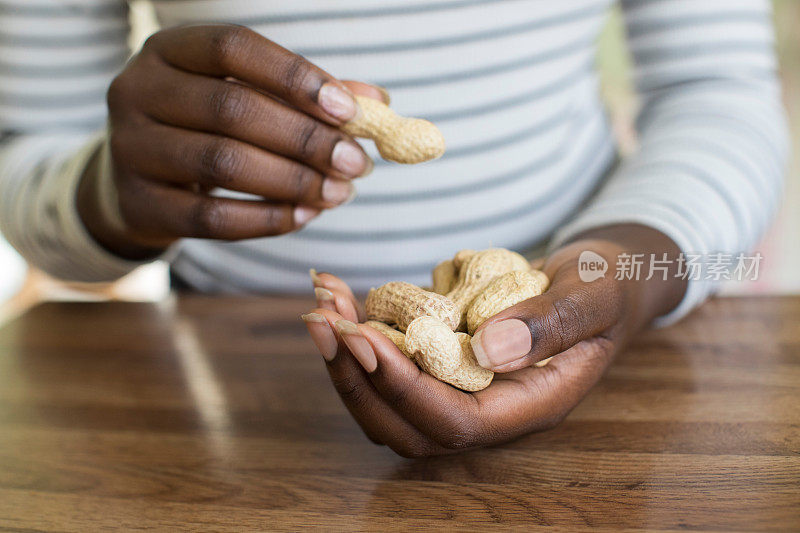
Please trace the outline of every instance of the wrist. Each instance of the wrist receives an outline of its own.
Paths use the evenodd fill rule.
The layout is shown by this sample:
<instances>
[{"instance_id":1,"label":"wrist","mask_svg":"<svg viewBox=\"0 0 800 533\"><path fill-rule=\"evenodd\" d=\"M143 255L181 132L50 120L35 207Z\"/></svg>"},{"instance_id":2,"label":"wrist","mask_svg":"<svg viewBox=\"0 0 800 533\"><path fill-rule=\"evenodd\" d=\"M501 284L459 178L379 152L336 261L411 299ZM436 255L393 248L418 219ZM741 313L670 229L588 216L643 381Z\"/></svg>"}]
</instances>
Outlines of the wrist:
<instances>
[{"instance_id":1,"label":"wrist","mask_svg":"<svg viewBox=\"0 0 800 533\"><path fill-rule=\"evenodd\" d=\"M602 256L608 263L608 270L605 275L615 277L622 286L625 293L632 330L639 330L649 325L655 318L671 312L682 300L687 288L687 282L679 273L679 258L681 250L670 237L652 227L636 224L618 224L590 229L575 236L563 245L579 255L583 250L590 250ZM617 267L623 260L639 262L639 266L636 270L632 269L623 276L618 275Z\"/></svg>"}]
</instances>

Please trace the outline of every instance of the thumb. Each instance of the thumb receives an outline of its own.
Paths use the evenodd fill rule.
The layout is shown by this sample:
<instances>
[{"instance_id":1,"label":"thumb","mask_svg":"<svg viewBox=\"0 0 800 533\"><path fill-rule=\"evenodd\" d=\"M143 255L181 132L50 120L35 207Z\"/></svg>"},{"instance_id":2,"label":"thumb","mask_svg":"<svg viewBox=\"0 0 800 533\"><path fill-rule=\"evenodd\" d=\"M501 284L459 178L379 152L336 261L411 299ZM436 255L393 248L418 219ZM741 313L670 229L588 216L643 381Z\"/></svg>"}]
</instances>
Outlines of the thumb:
<instances>
[{"instance_id":1,"label":"thumb","mask_svg":"<svg viewBox=\"0 0 800 533\"><path fill-rule=\"evenodd\" d=\"M576 262L562 265L552 280L550 289L541 295L524 301L501 312L487 320L476 332L472 340L472 347L480 365L496 372L508 372L531 366L540 361L561 353L581 341L597 335L613 326L620 317L623 299L620 284L611 277L601 278L591 282L580 281Z\"/></svg>"}]
</instances>

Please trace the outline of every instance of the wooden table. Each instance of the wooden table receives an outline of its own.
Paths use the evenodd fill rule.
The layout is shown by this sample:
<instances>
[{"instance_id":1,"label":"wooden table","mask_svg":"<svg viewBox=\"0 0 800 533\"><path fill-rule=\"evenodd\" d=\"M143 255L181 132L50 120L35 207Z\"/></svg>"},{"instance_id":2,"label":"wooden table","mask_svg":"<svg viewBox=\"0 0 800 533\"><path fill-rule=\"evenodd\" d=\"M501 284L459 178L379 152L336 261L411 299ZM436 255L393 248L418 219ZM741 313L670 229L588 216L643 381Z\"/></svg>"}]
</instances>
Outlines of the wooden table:
<instances>
[{"instance_id":1,"label":"wooden table","mask_svg":"<svg viewBox=\"0 0 800 533\"><path fill-rule=\"evenodd\" d=\"M338 400L298 315L312 303L304 299L183 297L166 304L44 304L0 329L0 529L92 531L104 528L225 531L295 529L305 526L338 529L484 528L491 525L507 525L652 529L800 529L800 298L728 299L712 301L678 327L650 332L617 360L601 383L559 428L499 447L428 460L406 460L366 440Z\"/></svg>"}]
</instances>

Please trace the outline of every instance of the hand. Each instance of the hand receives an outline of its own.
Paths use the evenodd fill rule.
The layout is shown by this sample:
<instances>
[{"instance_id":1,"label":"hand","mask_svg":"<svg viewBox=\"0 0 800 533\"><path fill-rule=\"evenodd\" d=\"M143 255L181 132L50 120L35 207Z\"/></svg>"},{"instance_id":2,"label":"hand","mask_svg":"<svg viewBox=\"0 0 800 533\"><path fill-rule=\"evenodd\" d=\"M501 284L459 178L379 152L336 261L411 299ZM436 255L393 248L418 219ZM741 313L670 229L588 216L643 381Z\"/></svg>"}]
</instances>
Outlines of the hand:
<instances>
[{"instance_id":1,"label":"hand","mask_svg":"<svg viewBox=\"0 0 800 533\"><path fill-rule=\"evenodd\" d=\"M79 193L79 210L89 230L108 248L135 255L135 249L161 248L182 237L234 240L282 234L298 229L321 211L344 203L352 197L353 187L349 180L369 172L373 164L357 143L336 127L356 116L357 110L352 93L383 99L380 89L358 82L341 82L308 61L244 27L228 25L178 27L156 33L109 87L108 100L113 174L126 234L112 235L91 203L91 191ZM205 193L216 187L255 195L262 198L251 200L212 197Z\"/></svg>"},{"instance_id":2,"label":"hand","mask_svg":"<svg viewBox=\"0 0 800 533\"><path fill-rule=\"evenodd\" d=\"M651 228L632 224L603 227L586 233L556 251L544 261L541 267L551 281L549 289L540 296L522 302L491 317L474 333L472 345L480 365L496 372L512 372L557 355L586 340L603 337L619 349L656 317L667 313L679 303L685 291L686 282L675 275L679 249L667 236ZM590 282L581 281L578 266L580 256L583 251L592 251L605 259L610 269L604 276ZM641 254L643 262L639 279L616 279L614 268L620 254ZM665 275L657 274L647 280L651 257L661 260L664 256L669 259L670 270Z\"/></svg>"},{"instance_id":3,"label":"hand","mask_svg":"<svg viewBox=\"0 0 800 533\"><path fill-rule=\"evenodd\" d=\"M304 317L310 333L327 363L328 372L345 405L372 441L387 445L401 455L413 457L443 454L467 448L504 442L528 433L554 427L583 399L630 337L659 315L668 312L682 297L683 281L614 281L613 272L592 283L581 282L577 275L577 261L581 251L591 249L614 265L620 252L645 253L645 244L675 257L678 252L671 240L654 230L638 226L617 226L588 234L551 255L544 267L551 277L551 288L544 294L513 307L493 317L478 330L485 333L476 335L497 374L490 387L475 393L464 393L422 372L383 335L361 323L355 329L351 323L364 319L352 292L341 280L329 274L320 274L315 281L319 307ZM527 337L510 342L502 336L489 333L491 326L514 321L507 334L524 325ZM538 368L532 364L555 355L548 365Z\"/></svg>"}]
</instances>

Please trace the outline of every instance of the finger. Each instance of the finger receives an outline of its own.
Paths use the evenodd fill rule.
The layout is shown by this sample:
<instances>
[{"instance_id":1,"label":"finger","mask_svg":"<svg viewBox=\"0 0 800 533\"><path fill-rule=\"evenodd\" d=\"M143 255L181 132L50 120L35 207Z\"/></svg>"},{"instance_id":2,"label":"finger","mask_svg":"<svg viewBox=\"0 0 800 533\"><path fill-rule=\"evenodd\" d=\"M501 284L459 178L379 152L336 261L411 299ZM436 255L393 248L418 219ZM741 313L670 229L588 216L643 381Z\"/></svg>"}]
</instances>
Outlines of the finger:
<instances>
[{"instance_id":1,"label":"finger","mask_svg":"<svg viewBox=\"0 0 800 533\"><path fill-rule=\"evenodd\" d=\"M577 263L566 263L555 273L549 290L541 295L524 301L501 312L487 320L476 332L472 340L472 346L479 364L496 372L507 372L533 365L537 362L563 352L580 341L602 333L618 322L623 306L623 297L618 283L611 277L599 279L591 283L581 282L577 270Z\"/></svg>"},{"instance_id":2,"label":"finger","mask_svg":"<svg viewBox=\"0 0 800 533\"><path fill-rule=\"evenodd\" d=\"M334 288L333 290L323 287L315 287L314 290L318 306L338 313L346 319L350 321L358 321L358 313L350 297L345 293L339 289Z\"/></svg>"},{"instance_id":3,"label":"finger","mask_svg":"<svg viewBox=\"0 0 800 533\"><path fill-rule=\"evenodd\" d=\"M346 357L344 353L340 353L340 343L325 314L326 309L318 308L311 312L300 316L305 323L310 336L317 347L326 363L331 363L334 359ZM365 427L357 419L363 430L369 439L377 444L384 444L378 436L374 430L369 426ZM342 398L350 397L352 391L359 390L357 380L350 380L355 381L356 385L342 383L341 385L336 386L338 393L340 387L347 387L348 393L342 394ZM339 315L333 314L334 319L339 319ZM338 385L335 381L333 385Z\"/></svg>"},{"instance_id":4,"label":"finger","mask_svg":"<svg viewBox=\"0 0 800 533\"><path fill-rule=\"evenodd\" d=\"M300 316L304 322L311 338L317 347L324 360L327 362L331 361L337 356L339 349L339 342L337 338L322 312L323 308L317 308L308 313Z\"/></svg>"},{"instance_id":5,"label":"finger","mask_svg":"<svg viewBox=\"0 0 800 533\"><path fill-rule=\"evenodd\" d=\"M358 329L360 334L345 335L344 339L353 354L360 363L382 398L398 413L440 446L450 449L463 448L462 441L482 432L484 428L479 418L475 416L476 403L472 395L464 393L442 382L423 372L410 360L402 354L388 338L368 326L362 325Z\"/></svg>"},{"instance_id":6,"label":"finger","mask_svg":"<svg viewBox=\"0 0 800 533\"><path fill-rule=\"evenodd\" d=\"M335 299L335 296L333 292L323 287L315 287L314 291L318 307L331 311L338 312Z\"/></svg>"},{"instance_id":7,"label":"finger","mask_svg":"<svg viewBox=\"0 0 800 533\"><path fill-rule=\"evenodd\" d=\"M340 315L347 320L353 322L358 320L358 314L354 305L349 297L339 289L335 289L331 290L323 288L315 288L315 292L324 294L326 299L328 299L326 307L332 306L332 310L336 311Z\"/></svg>"},{"instance_id":8,"label":"finger","mask_svg":"<svg viewBox=\"0 0 800 533\"><path fill-rule=\"evenodd\" d=\"M157 182L135 178L117 180L120 191L120 208L126 223L136 230L155 239L181 237L236 240L284 234L300 228L319 213L318 209L302 206L278 205L265 202L212 197L164 185Z\"/></svg>"},{"instance_id":9,"label":"finger","mask_svg":"<svg viewBox=\"0 0 800 533\"><path fill-rule=\"evenodd\" d=\"M349 320L356 322L365 322L366 316L363 307L353 293L351 289L344 281L330 273L317 273L315 269L311 269L310 273L314 287L323 287L329 289L335 294L342 294L348 301L343 303L343 307L351 308L354 310L356 318L349 318L347 314L343 313L340 308L339 312Z\"/></svg>"},{"instance_id":10,"label":"finger","mask_svg":"<svg viewBox=\"0 0 800 533\"><path fill-rule=\"evenodd\" d=\"M355 189L349 180L327 177L315 170L290 159L262 150L250 144L226 137L177 128L163 124L151 123L133 132L113 132L111 138L111 146L115 159L129 161L134 173L148 178L180 184L198 183L210 189L217 187L257 195L273 201L329 208L346 203L354 197Z\"/></svg>"},{"instance_id":11,"label":"finger","mask_svg":"<svg viewBox=\"0 0 800 533\"><path fill-rule=\"evenodd\" d=\"M531 260L531 268L537 270L542 270L542 269L545 264L547 258L545 257L540 257L535 259Z\"/></svg>"},{"instance_id":12,"label":"finger","mask_svg":"<svg viewBox=\"0 0 800 533\"><path fill-rule=\"evenodd\" d=\"M340 81L308 61L247 28L233 25L205 25L166 29L154 35L147 44L169 63L179 68L201 74L218 77L230 76L270 93L311 115L330 124L339 125L352 119L357 114L357 108L350 92Z\"/></svg>"},{"instance_id":13,"label":"finger","mask_svg":"<svg viewBox=\"0 0 800 533\"><path fill-rule=\"evenodd\" d=\"M358 143L338 129L240 84L171 69L167 69L163 75L152 79L140 89L147 94L141 110L155 120L178 127L214 133L240 140L311 166L323 174L343 178L359 177L371 170L371 161Z\"/></svg>"},{"instance_id":14,"label":"finger","mask_svg":"<svg viewBox=\"0 0 800 533\"><path fill-rule=\"evenodd\" d=\"M343 80L343 82L352 93L357 95L369 97L383 102L384 104L389 105L391 100L388 92L385 88L363 82L348 80Z\"/></svg>"},{"instance_id":15,"label":"finger","mask_svg":"<svg viewBox=\"0 0 800 533\"><path fill-rule=\"evenodd\" d=\"M359 318L357 310L353 300L345 293L335 288L332 292L333 292L337 311L347 320L354 322L358 322Z\"/></svg>"},{"instance_id":16,"label":"finger","mask_svg":"<svg viewBox=\"0 0 800 533\"><path fill-rule=\"evenodd\" d=\"M350 352L332 325L342 319L341 315L324 309L315 309L312 313L302 316L312 337L323 353L331 379L344 404L371 440L388 445L399 454L406 456L419 456L437 453L437 447L428 439L395 412L379 395L366 376L363 369Z\"/></svg>"}]
</instances>

